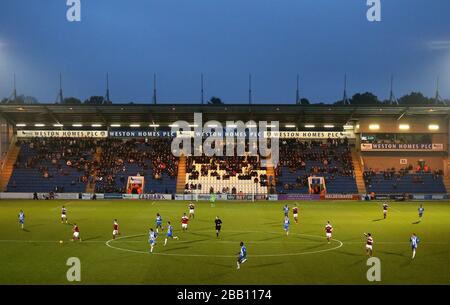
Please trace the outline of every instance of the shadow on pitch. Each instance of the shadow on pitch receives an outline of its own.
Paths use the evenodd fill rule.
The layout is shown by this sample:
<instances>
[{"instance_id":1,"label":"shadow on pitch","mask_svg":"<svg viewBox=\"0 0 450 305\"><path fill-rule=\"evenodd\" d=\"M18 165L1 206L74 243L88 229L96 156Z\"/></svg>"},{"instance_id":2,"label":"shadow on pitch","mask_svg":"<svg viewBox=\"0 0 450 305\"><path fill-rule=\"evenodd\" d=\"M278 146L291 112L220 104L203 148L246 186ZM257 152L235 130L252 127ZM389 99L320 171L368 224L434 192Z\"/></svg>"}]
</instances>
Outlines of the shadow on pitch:
<instances>
[{"instance_id":1,"label":"shadow on pitch","mask_svg":"<svg viewBox=\"0 0 450 305\"><path fill-rule=\"evenodd\" d=\"M351 264L347 265L350 266L354 266L359 265L365 262L368 257L366 255L366 258L359 260L356 261ZM360 256L359 254L358 256Z\"/></svg>"},{"instance_id":2,"label":"shadow on pitch","mask_svg":"<svg viewBox=\"0 0 450 305\"><path fill-rule=\"evenodd\" d=\"M198 239L200 240L196 240L184 241L189 243L191 244L201 242L208 241L211 239ZM182 242L184 242L183 240Z\"/></svg>"},{"instance_id":3,"label":"shadow on pitch","mask_svg":"<svg viewBox=\"0 0 450 305\"><path fill-rule=\"evenodd\" d=\"M325 244L323 243L318 243L317 245L311 246L304 248L302 249L305 250L307 250L305 251L316 249L323 246Z\"/></svg>"},{"instance_id":4,"label":"shadow on pitch","mask_svg":"<svg viewBox=\"0 0 450 305\"><path fill-rule=\"evenodd\" d=\"M84 241L95 240L100 238L103 236L93 236L95 237L89 237L82 240Z\"/></svg>"},{"instance_id":5,"label":"shadow on pitch","mask_svg":"<svg viewBox=\"0 0 450 305\"><path fill-rule=\"evenodd\" d=\"M259 241L268 241L273 240L281 238L280 237L276 235L277 236L274 236L262 239Z\"/></svg>"},{"instance_id":6,"label":"shadow on pitch","mask_svg":"<svg viewBox=\"0 0 450 305\"><path fill-rule=\"evenodd\" d=\"M234 269L236 265L234 264L228 264L230 263L226 264L222 263L212 262L213 263L209 263L207 264L211 265L224 268L228 269L232 267L234 267Z\"/></svg>"},{"instance_id":7,"label":"shadow on pitch","mask_svg":"<svg viewBox=\"0 0 450 305\"><path fill-rule=\"evenodd\" d=\"M422 221L418 220L420 221L413 222L412 224L418 224Z\"/></svg>"},{"instance_id":8,"label":"shadow on pitch","mask_svg":"<svg viewBox=\"0 0 450 305\"><path fill-rule=\"evenodd\" d=\"M228 237L233 236L242 236L244 234L250 234L245 232L241 232L231 233L225 232L224 235Z\"/></svg>"},{"instance_id":9,"label":"shadow on pitch","mask_svg":"<svg viewBox=\"0 0 450 305\"><path fill-rule=\"evenodd\" d=\"M357 256L361 256L363 254L359 253L350 252L342 251L343 250L339 251L340 250L334 252L337 253L345 255L357 257Z\"/></svg>"},{"instance_id":10,"label":"shadow on pitch","mask_svg":"<svg viewBox=\"0 0 450 305\"><path fill-rule=\"evenodd\" d=\"M310 242L316 242L320 243L320 242L325 240L326 239L321 239L320 236L314 237L310 237L303 235L301 234L303 233L298 234L301 236L296 236L296 240L297 239L302 241L303 240Z\"/></svg>"},{"instance_id":11,"label":"shadow on pitch","mask_svg":"<svg viewBox=\"0 0 450 305\"><path fill-rule=\"evenodd\" d=\"M281 225L279 224L283 222L282 221L278 221L276 222L269 222L262 224L265 225L272 225L270 226L277 225Z\"/></svg>"},{"instance_id":12,"label":"shadow on pitch","mask_svg":"<svg viewBox=\"0 0 450 305\"><path fill-rule=\"evenodd\" d=\"M251 265L246 268L250 268L248 269L252 268L261 268L274 266L278 265L282 265L284 263L282 262L273 262L275 263L270 263L255 265Z\"/></svg>"},{"instance_id":13,"label":"shadow on pitch","mask_svg":"<svg viewBox=\"0 0 450 305\"><path fill-rule=\"evenodd\" d=\"M188 232L184 232L189 234L191 235L205 237L209 237L211 236L216 232L212 231L210 232L212 233L201 233L190 231L186 231ZM182 234L184 234L183 232Z\"/></svg>"},{"instance_id":14,"label":"shadow on pitch","mask_svg":"<svg viewBox=\"0 0 450 305\"><path fill-rule=\"evenodd\" d=\"M401 257L405 257L406 255L404 253L400 253L385 251L378 251L378 253L382 253L384 254L397 256Z\"/></svg>"},{"instance_id":15,"label":"shadow on pitch","mask_svg":"<svg viewBox=\"0 0 450 305\"><path fill-rule=\"evenodd\" d=\"M380 218L378 219L374 219L373 222L376 222L384 220L384 218Z\"/></svg>"},{"instance_id":16,"label":"shadow on pitch","mask_svg":"<svg viewBox=\"0 0 450 305\"><path fill-rule=\"evenodd\" d=\"M191 247L187 246L183 246L185 247L177 247L168 249L164 249L166 250L162 253L167 252L173 251L175 250L179 250L188 249Z\"/></svg>"},{"instance_id":17,"label":"shadow on pitch","mask_svg":"<svg viewBox=\"0 0 450 305\"><path fill-rule=\"evenodd\" d=\"M37 227L44 226L44 224L35 224L27 226L28 228Z\"/></svg>"}]
</instances>

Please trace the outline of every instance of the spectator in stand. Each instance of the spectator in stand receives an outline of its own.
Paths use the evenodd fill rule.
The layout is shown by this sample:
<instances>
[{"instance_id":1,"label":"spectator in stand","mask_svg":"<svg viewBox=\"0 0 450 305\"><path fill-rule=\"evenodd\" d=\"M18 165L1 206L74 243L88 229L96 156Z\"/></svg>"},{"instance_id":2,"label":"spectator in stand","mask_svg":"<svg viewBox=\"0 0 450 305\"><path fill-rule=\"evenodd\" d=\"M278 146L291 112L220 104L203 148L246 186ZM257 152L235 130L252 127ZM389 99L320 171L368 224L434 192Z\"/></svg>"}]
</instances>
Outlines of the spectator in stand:
<instances>
[{"instance_id":1,"label":"spectator in stand","mask_svg":"<svg viewBox=\"0 0 450 305\"><path fill-rule=\"evenodd\" d=\"M280 142L280 160L278 166L275 170L275 174L277 178L278 191L299 190L308 186L308 177L312 175L324 176L328 183L333 183L337 176L354 177L354 172L349 145L348 144L348 139L328 139L325 141L307 141L299 139L287 139ZM292 174L301 173L301 175L297 175L296 183L283 183L282 168L287 168L288 172Z\"/></svg>"}]
</instances>

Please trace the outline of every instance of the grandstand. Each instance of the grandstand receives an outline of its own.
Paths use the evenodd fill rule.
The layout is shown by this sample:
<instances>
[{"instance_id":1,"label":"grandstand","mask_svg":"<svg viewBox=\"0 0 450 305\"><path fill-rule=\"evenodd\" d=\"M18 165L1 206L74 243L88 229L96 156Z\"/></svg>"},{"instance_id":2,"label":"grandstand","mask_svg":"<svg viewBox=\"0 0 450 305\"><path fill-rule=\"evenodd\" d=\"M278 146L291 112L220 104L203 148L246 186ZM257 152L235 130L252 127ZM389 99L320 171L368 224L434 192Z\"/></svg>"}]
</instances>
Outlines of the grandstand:
<instances>
[{"instance_id":1,"label":"grandstand","mask_svg":"<svg viewBox=\"0 0 450 305\"><path fill-rule=\"evenodd\" d=\"M446 189L443 181L442 174L438 172L432 173L420 171L416 172L417 171L410 171L401 171L397 173L394 171L386 171L379 173L368 171L364 173L365 178L366 188L371 192L384 194L387 193L410 193L412 189L416 193L446 193Z\"/></svg>"},{"instance_id":2,"label":"grandstand","mask_svg":"<svg viewBox=\"0 0 450 305\"><path fill-rule=\"evenodd\" d=\"M256 194L266 196L273 194L309 194L308 177L324 177L327 194L373 194L377 195L415 193L420 194L447 194L450 187L448 157L449 126L448 118L449 108L444 106L403 108L399 106L361 107L338 105L176 105L76 105L44 104L22 105L0 104L2 126L1 141L2 162L0 184L2 191L10 193L34 192L120 194L126 193L128 176L144 176L145 185L142 192L146 194ZM216 120L225 124L225 121L280 121L280 130L289 136L280 137L280 163L274 166L265 164L258 156L222 157L190 156L178 158L172 154L170 125L179 120L194 121L193 112L202 113L203 121Z\"/></svg>"},{"instance_id":3,"label":"grandstand","mask_svg":"<svg viewBox=\"0 0 450 305\"><path fill-rule=\"evenodd\" d=\"M7 192L84 192L89 179L90 165L92 163L95 147L95 143L90 141L71 139L64 139L57 141L45 139L40 142L38 138L27 141L20 141L16 143L20 150L12 175L7 186Z\"/></svg>"}]
</instances>

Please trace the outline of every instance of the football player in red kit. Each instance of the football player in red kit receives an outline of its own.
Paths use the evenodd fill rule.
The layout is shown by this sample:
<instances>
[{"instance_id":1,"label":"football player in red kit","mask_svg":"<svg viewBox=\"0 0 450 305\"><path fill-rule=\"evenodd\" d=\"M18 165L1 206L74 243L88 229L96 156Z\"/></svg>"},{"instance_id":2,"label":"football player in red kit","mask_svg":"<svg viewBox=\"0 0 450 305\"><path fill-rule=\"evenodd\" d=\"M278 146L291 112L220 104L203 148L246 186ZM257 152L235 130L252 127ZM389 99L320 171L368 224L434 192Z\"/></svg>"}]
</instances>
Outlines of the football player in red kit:
<instances>
[{"instance_id":1,"label":"football player in red kit","mask_svg":"<svg viewBox=\"0 0 450 305\"><path fill-rule=\"evenodd\" d=\"M298 209L297 205L295 205L292 210L293 214L293 217L296 223L298 223Z\"/></svg>"},{"instance_id":2,"label":"football player in red kit","mask_svg":"<svg viewBox=\"0 0 450 305\"><path fill-rule=\"evenodd\" d=\"M365 235L367 239L366 242L366 254L371 257L372 257L373 253L373 238L371 234L372 233L364 233L364 237Z\"/></svg>"},{"instance_id":3,"label":"football player in red kit","mask_svg":"<svg viewBox=\"0 0 450 305\"><path fill-rule=\"evenodd\" d=\"M387 202L384 202L382 206L383 210L383 218L385 219L387 218L388 208L389 206Z\"/></svg>"},{"instance_id":4,"label":"football player in red kit","mask_svg":"<svg viewBox=\"0 0 450 305\"><path fill-rule=\"evenodd\" d=\"M77 224L74 224L73 231L73 236L72 241L79 240L77 241L81 241L79 226L78 228Z\"/></svg>"},{"instance_id":5,"label":"football player in red kit","mask_svg":"<svg viewBox=\"0 0 450 305\"><path fill-rule=\"evenodd\" d=\"M331 224L330 225L330 221L328 221L325 227L326 237L329 245L330 243L332 238L332 234L333 228Z\"/></svg>"},{"instance_id":6,"label":"football player in red kit","mask_svg":"<svg viewBox=\"0 0 450 305\"><path fill-rule=\"evenodd\" d=\"M186 214L187 213L184 213L181 219L182 228L183 232L187 230L188 226L189 218Z\"/></svg>"},{"instance_id":7,"label":"football player in red kit","mask_svg":"<svg viewBox=\"0 0 450 305\"><path fill-rule=\"evenodd\" d=\"M190 217L194 218L195 214L195 206L193 202L191 202L191 204L190 202L188 206L189 208L189 218L192 218Z\"/></svg>"},{"instance_id":8,"label":"football player in red kit","mask_svg":"<svg viewBox=\"0 0 450 305\"><path fill-rule=\"evenodd\" d=\"M115 219L113 223L113 238L114 240L116 236L120 234L119 229L119 225L117 219Z\"/></svg>"}]
</instances>

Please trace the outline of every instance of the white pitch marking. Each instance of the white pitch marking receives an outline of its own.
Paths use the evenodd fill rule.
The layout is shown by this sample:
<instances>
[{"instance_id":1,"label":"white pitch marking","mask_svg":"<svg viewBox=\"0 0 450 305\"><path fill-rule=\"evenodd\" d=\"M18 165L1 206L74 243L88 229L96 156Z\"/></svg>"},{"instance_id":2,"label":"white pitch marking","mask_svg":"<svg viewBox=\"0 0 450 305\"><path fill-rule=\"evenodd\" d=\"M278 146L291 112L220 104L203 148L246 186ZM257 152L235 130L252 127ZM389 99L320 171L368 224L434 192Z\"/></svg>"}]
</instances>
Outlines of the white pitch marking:
<instances>
[{"instance_id":1,"label":"white pitch marking","mask_svg":"<svg viewBox=\"0 0 450 305\"><path fill-rule=\"evenodd\" d=\"M137 235L125 236L114 239L110 239L104 244L110 248L122 251L135 253L150 254L156 255L171 256L197 257L212 257L229 258L236 257L236 255L220 255L198 254L188 254L166 253L156 253L158 252L149 253L148 251L144 251L134 250L112 246L111 242L123 239L142 236L146 234L139 234ZM334 250L342 247L344 243L341 241L334 239L331 240L339 243L339 245L332 248L314 251L310 251L294 253L276 254L261 254L249 255L249 257L272 257L293 256L297 256L307 254L315 254ZM271 232L249 231L234 231L232 232L251 233L276 234L281 234L279 233ZM324 239L325 237L315 235L291 233L291 235L317 237Z\"/></svg>"}]
</instances>

